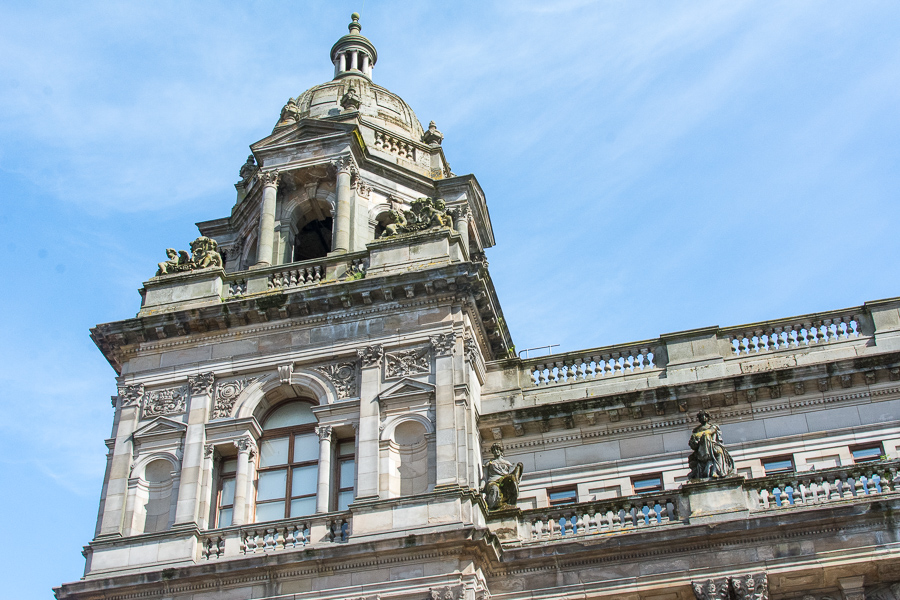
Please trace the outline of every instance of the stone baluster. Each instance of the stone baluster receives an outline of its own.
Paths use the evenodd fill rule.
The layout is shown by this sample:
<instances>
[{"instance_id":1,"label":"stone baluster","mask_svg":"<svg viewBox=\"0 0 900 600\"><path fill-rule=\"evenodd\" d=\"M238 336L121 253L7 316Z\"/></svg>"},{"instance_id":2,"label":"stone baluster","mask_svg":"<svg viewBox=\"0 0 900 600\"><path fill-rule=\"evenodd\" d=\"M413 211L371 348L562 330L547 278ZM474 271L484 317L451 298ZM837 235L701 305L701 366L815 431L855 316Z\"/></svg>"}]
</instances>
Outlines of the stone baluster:
<instances>
[{"instance_id":1,"label":"stone baluster","mask_svg":"<svg viewBox=\"0 0 900 600\"><path fill-rule=\"evenodd\" d=\"M272 264L274 248L275 219L277 188L280 179L278 170L271 171L261 171L256 175L263 187L259 223L256 267L263 267Z\"/></svg>"},{"instance_id":2,"label":"stone baluster","mask_svg":"<svg viewBox=\"0 0 900 600\"><path fill-rule=\"evenodd\" d=\"M316 513L324 513L329 511L331 467L331 457L332 427L328 425L321 425L315 428L319 438L319 457L316 504Z\"/></svg>"}]
</instances>

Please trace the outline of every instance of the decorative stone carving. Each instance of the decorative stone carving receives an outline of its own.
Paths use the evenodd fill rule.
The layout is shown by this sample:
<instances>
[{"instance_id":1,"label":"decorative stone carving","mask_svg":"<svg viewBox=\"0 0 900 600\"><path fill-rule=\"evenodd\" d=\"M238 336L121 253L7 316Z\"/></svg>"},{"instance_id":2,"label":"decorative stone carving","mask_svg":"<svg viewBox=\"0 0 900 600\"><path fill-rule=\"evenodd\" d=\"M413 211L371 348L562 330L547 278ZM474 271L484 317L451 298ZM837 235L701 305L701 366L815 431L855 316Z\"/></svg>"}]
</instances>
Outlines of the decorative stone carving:
<instances>
[{"instance_id":1,"label":"decorative stone carving","mask_svg":"<svg viewBox=\"0 0 900 600\"><path fill-rule=\"evenodd\" d=\"M441 145L444 135L437 129L435 121L431 120L429 124L427 131L425 131L422 137L423 142L430 145Z\"/></svg>"},{"instance_id":2,"label":"decorative stone carving","mask_svg":"<svg viewBox=\"0 0 900 600\"><path fill-rule=\"evenodd\" d=\"M356 193L361 197L365 198L369 198L372 188L363 181L359 179L356 186Z\"/></svg>"},{"instance_id":3,"label":"decorative stone carving","mask_svg":"<svg viewBox=\"0 0 900 600\"><path fill-rule=\"evenodd\" d=\"M332 161L332 164L337 172L347 172L351 173L356 170L352 158L348 155L338 157L338 158Z\"/></svg>"},{"instance_id":4,"label":"decorative stone carving","mask_svg":"<svg viewBox=\"0 0 900 600\"><path fill-rule=\"evenodd\" d=\"M473 364L477 361L480 351L477 341L472 337L467 337L464 341L464 350L466 359Z\"/></svg>"},{"instance_id":5,"label":"decorative stone carving","mask_svg":"<svg viewBox=\"0 0 900 600\"><path fill-rule=\"evenodd\" d=\"M728 578L720 578L716 579L710 579L705 582L693 582L692 587L696 597L699 600L730 600L730 587Z\"/></svg>"},{"instance_id":6,"label":"decorative stone carving","mask_svg":"<svg viewBox=\"0 0 900 600\"><path fill-rule=\"evenodd\" d=\"M142 418L164 415L180 414L185 412L186 408L187 385L174 388L168 388L160 390L155 390L145 394L142 409Z\"/></svg>"},{"instance_id":7,"label":"decorative stone carving","mask_svg":"<svg viewBox=\"0 0 900 600\"><path fill-rule=\"evenodd\" d=\"M461 596L462 586L446 586L439 588L429 588L429 592L428 597L424 600L459 600L460 596Z\"/></svg>"},{"instance_id":8,"label":"decorative stone carving","mask_svg":"<svg viewBox=\"0 0 900 600\"><path fill-rule=\"evenodd\" d=\"M278 366L279 379L282 384L290 384L293 371L293 363Z\"/></svg>"},{"instance_id":9,"label":"decorative stone carving","mask_svg":"<svg viewBox=\"0 0 900 600\"><path fill-rule=\"evenodd\" d=\"M345 399L357 396L357 364L354 362L340 362L314 368L316 371L322 373L334 386L337 392L338 399Z\"/></svg>"},{"instance_id":10,"label":"decorative stone carving","mask_svg":"<svg viewBox=\"0 0 900 600\"><path fill-rule=\"evenodd\" d=\"M732 577L732 584L735 600L768 600L768 596L767 577L766 572Z\"/></svg>"},{"instance_id":11,"label":"decorative stone carving","mask_svg":"<svg viewBox=\"0 0 900 600\"><path fill-rule=\"evenodd\" d=\"M495 442L490 448L494 458L484 463L484 483L482 489L483 496L489 510L499 510L515 507L518 498L519 484L524 466L521 462L514 465L504 457L502 445Z\"/></svg>"},{"instance_id":12,"label":"decorative stone carving","mask_svg":"<svg viewBox=\"0 0 900 600\"><path fill-rule=\"evenodd\" d=\"M204 447L204 458L211 458L213 455L215 450L215 446L212 444L206 444Z\"/></svg>"},{"instance_id":13,"label":"decorative stone carving","mask_svg":"<svg viewBox=\"0 0 900 600\"><path fill-rule=\"evenodd\" d=\"M280 178L280 172L277 170L269 170L267 171L261 171L257 173L257 178L261 185L266 186L278 185Z\"/></svg>"},{"instance_id":14,"label":"decorative stone carving","mask_svg":"<svg viewBox=\"0 0 900 600\"><path fill-rule=\"evenodd\" d=\"M320 442L330 440L332 435L332 426L328 425L320 425L315 428L315 431L319 438Z\"/></svg>"},{"instance_id":15,"label":"decorative stone carving","mask_svg":"<svg viewBox=\"0 0 900 600\"><path fill-rule=\"evenodd\" d=\"M452 353L456 339L456 332L449 332L451 333L441 334L430 336L430 340L435 353L438 355L446 355Z\"/></svg>"},{"instance_id":16,"label":"decorative stone carving","mask_svg":"<svg viewBox=\"0 0 900 600\"><path fill-rule=\"evenodd\" d=\"M125 407L134 405L140 402L144 394L144 384L135 384L133 385L127 385L119 390L119 394L122 398L122 406Z\"/></svg>"},{"instance_id":17,"label":"decorative stone carving","mask_svg":"<svg viewBox=\"0 0 900 600\"><path fill-rule=\"evenodd\" d=\"M300 110L295 98L289 98L289 99L284 106L281 112L278 125L281 126L290 124L299 120Z\"/></svg>"},{"instance_id":18,"label":"decorative stone carving","mask_svg":"<svg viewBox=\"0 0 900 600\"><path fill-rule=\"evenodd\" d=\"M248 155L247 161L241 166L239 173L240 178L241 176L241 182L245 183L249 181L257 170L257 166L256 164L254 155Z\"/></svg>"},{"instance_id":19,"label":"decorative stone carving","mask_svg":"<svg viewBox=\"0 0 900 600\"><path fill-rule=\"evenodd\" d=\"M256 381L257 377L250 377L217 383L211 418L214 419L230 417L234 407L236 400L242 391L249 385Z\"/></svg>"},{"instance_id":20,"label":"decorative stone carving","mask_svg":"<svg viewBox=\"0 0 900 600\"><path fill-rule=\"evenodd\" d=\"M689 458L690 473L689 478L693 480L701 480L731 476L734 471L734 461L724 446L720 428L715 424L711 422L711 416L707 411L702 410L696 415L701 424L693 430L689 441L689 445L693 451Z\"/></svg>"},{"instance_id":21,"label":"decorative stone carving","mask_svg":"<svg viewBox=\"0 0 900 600\"><path fill-rule=\"evenodd\" d=\"M165 249L169 260L158 264L157 276L184 272L213 267L222 267L222 259L217 250L218 244L214 239L204 236L200 236L190 243L191 252L190 256L186 251L176 251L172 248Z\"/></svg>"},{"instance_id":22,"label":"decorative stone carving","mask_svg":"<svg viewBox=\"0 0 900 600\"><path fill-rule=\"evenodd\" d=\"M448 213L443 199L437 198L424 197L413 201L410 210L390 210L391 220L380 237L385 238L407 233L412 233L434 228L447 227L452 227L452 218Z\"/></svg>"},{"instance_id":23,"label":"decorative stone carving","mask_svg":"<svg viewBox=\"0 0 900 600\"><path fill-rule=\"evenodd\" d=\"M385 376L388 378L395 378L404 377L417 374L430 372L430 359L428 349L412 349L385 354Z\"/></svg>"},{"instance_id":24,"label":"decorative stone carving","mask_svg":"<svg viewBox=\"0 0 900 600\"><path fill-rule=\"evenodd\" d=\"M346 110L359 110L361 103L361 99L358 93L351 83L346 93L342 97L339 104Z\"/></svg>"},{"instance_id":25,"label":"decorative stone carving","mask_svg":"<svg viewBox=\"0 0 900 600\"><path fill-rule=\"evenodd\" d=\"M207 394L211 393L215 378L214 373L210 372L198 374L197 376L189 376L188 380L190 392L192 396Z\"/></svg>"},{"instance_id":26,"label":"decorative stone carving","mask_svg":"<svg viewBox=\"0 0 900 600\"><path fill-rule=\"evenodd\" d=\"M357 350L357 354L362 363L363 367L379 366L384 354L382 345L372 345Z\"/></svg>"},{"instance_id":27,"label":"decorative stone carving","mask_svg":"<svg viewBox=\"0 0 900 600\"><path fill-rule=\"evenodd\" d=\"M248 452L250 457L251 458L255 456L257 452L257 448L256 444L254 440L248 436L244 436L234 440L234 444L239 452Z\"/></svg>"}]
</instances>

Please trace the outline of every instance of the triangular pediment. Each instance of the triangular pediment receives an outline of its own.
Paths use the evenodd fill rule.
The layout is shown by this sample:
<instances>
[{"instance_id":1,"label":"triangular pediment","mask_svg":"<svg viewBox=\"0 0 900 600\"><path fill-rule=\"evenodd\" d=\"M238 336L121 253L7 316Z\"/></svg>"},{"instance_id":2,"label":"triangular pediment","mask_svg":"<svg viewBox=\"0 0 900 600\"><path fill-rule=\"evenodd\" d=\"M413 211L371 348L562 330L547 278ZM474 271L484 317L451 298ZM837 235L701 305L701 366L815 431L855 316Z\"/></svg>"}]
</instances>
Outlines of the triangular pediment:
<instances>
[{"instance_id":1,"label":"triangular pediment","mask_svg":"<svg viewBox=\"0 0 900 600\"><path fill-rule=\"evenodd\" d=\"M408 398L426 396L434 394L435 386L430 384L418 381L408 378L403 378L385 390L378 396L381 401L397 398Z\"/></svg>"},{"instance_id":2,"label":"triangular pediment","mask_svg":"<svg viewBox=\"0 0 900 600\"><path fill-rule=\"evenodd\" d=\"M356 128L355 124L338 123L316 119L303 119L294 124L278 129L268 136L251 145L251 149L256 153L271 147L278 147L297 142L312 140L317 138L339 134L348 134Z\"/></svg>"},{"instance_id":3,"label":"triangular pediment","mask_svg":"<svg viewBox=\"0 0 900 600\"><path fill-rule=\"evenodd\" d=\"M172 435L182 435L186 430L186 425L182 422L177 421L164 417L157 417L134 432L133 437L136 439L159 436Z\"/></svg>"}]
</instances>

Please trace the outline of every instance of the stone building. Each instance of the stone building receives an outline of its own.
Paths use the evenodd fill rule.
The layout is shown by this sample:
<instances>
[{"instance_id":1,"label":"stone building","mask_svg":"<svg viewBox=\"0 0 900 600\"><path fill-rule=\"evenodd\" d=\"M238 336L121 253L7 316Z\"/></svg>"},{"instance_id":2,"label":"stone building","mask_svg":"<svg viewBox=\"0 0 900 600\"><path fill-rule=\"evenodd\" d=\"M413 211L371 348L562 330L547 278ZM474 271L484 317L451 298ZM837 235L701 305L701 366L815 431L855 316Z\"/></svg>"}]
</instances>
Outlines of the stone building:
<instances>
[{"instance_id":1,"label":"stone building","mask_svg":"<svg viewBox=\"0 0 900 600\"><path fill-rule=\"evenodd\" d=\"M486 199L475 177L451 173L435 123L425 129L403 99L373 82L377 54L354 15L348 33L330 49L335 78L288 100L270 136L252 144L230 216L201 223L190 252L172 250L143 288L137 317L94 327L92 337L118 375L112 431L95 537L85 549L85 576L54 590L58 599L488 600L681 599L900 599L897 516L900 512L900 298L825 313L660 335L657 339L523 360L515 353L483 252L495 244Z\"/></svg>"}]
</instances>

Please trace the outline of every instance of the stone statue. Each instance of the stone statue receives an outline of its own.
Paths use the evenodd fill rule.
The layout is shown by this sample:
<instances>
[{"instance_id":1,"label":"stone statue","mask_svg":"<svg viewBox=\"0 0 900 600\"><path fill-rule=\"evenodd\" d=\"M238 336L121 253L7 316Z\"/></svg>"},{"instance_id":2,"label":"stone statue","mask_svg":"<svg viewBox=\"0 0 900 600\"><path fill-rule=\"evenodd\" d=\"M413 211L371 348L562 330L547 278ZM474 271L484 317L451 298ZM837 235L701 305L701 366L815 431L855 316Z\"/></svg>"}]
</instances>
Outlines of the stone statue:
<instances>
[{"instance_id":1,"label":"stone statue","mask_svg":"<svg viewBox=\"0 0 900 600\"><path fill-rule=\"evenodd\" d=\"M294 98L290 98L282 109L279 124L286 124L291 122L295 122L299 120L300 110Z\"/></svg>"},{"instance_id":2,"label":"stone statue","mask_svg":"<svg viewBox=\"0 0 900 600\"><path fill-rule=\"evenodd\" d=\"M257 167L256 168L255 157L251 154L247 159L247 160L241 167L239 172L242 182L246 183L253 175L256 171Z\"/></svg>"},{"instance_id":3,"label":"stone statue","mask_svg":"<svg viewBox=\"0 0 900 600\"><path fill-rule=\"evenodd\" d=\"M410 206L410 210L391 211L391 224L387 226L380 237L383 238L405 233L411 233L434 228L447 227L452 227L452 217L448 214L445 202L441 198L433 199L427 196L413 201Z\"/></svg>"},{"instance_id":4,"label":"stone statue","mask_svg":"<svg viewBox=\"0 0 900 600\"><path fill-rule=\"evenodd\" d=\"M715 424L711 422L711 416L707 411L701 410L697 416L700 423L693 431L688 444L694 452L689 456L690 480L699 480L726 477L734 474L734 461L724 446L720 428Z\"/></svg>"},{"instance_id":5,"label":"stone statue","mask_svg":"<svg viewBox=\"0 0 900 600\"><path fill-rule=\"evenodd\" d=\"M346 93L342 97L340 101L341 106L346 110L358 110L361 104L361 100L359 95L351 83Z\"/></svg>"},{"instance_id":6,"label":"stone statue","mask_svg":"<svg viewBox=\"0 0 900 600\"><path fill-rule=\"evenodd\" d=\"M523 469L523 463L518 463L514 466L511 462L504 458L502 446L498 443L494 443L491 448L494 458L486 462L484 466L484 483L482 489L482 493L489 510L497 510L515 507L518 498L519 484Z\"/></svg>"},{"instance_id":7,"label":"stone statue","mask_svg":"<svg viewBox=\"0 0 900 600\"><path fill-rule=\"evenodd\" d=\"M190 256L186 251L177 251L172 248L165 249L169 260L158 264L157 276L172 274L207 268L223 266L222 258L217 250L218 244L214 239L202 236L190 243L191 252Z\"/></svg>"}]
</instances>

